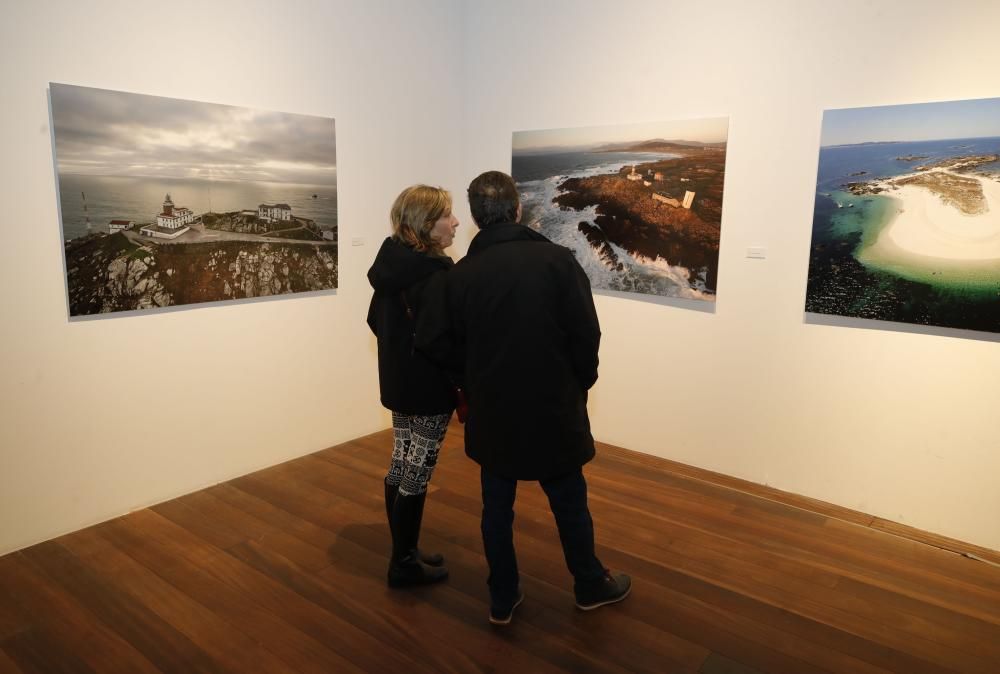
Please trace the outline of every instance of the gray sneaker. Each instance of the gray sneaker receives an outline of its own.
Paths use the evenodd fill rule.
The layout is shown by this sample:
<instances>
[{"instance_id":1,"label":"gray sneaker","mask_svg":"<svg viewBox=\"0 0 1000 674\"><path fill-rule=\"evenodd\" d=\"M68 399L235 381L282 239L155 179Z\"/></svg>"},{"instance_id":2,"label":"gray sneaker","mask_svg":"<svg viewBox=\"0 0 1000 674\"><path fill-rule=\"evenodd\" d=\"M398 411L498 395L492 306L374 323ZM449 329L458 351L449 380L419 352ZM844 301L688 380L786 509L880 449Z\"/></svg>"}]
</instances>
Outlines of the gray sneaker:
<instances>
[{"instance_id":1,"label":"gray sneaker","mask_svg":"<svg viewBox=\"0 0 1000 674\"><path fill-rule=\"evenodd\" d=\"M595 581L583 583L577 583L574 588L577 608L586 611L622 601L629 595L631 587L631 578L625 574L613 574L607 569L604 576Z\"/></svg>"}]
</instances>

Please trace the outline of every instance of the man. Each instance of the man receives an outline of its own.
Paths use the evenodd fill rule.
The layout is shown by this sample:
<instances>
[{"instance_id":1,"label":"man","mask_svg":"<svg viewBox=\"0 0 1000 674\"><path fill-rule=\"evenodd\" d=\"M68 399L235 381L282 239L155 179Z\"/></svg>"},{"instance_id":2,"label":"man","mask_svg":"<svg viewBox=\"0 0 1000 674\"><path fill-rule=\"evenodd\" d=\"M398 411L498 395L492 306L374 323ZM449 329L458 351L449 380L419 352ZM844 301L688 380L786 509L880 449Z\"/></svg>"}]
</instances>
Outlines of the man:
<instances>
[{"instance_id":1,"label":"man","mask_svg":"<svg viewBox=\"0 0 1000 674\"><path fill-rule=\"evenodd\" d=\"M513 179L493 170L477 177L467 189L472 216L480 230L465 256L447 275L444 307L449 315L436 320L437 328L420 337L418 347L440 362L450 362L462 375L469 407L465 433L466 454L481 465L483 507L482 532L489 569L490 622L508 625L517 606L523 601L513 541L513 508L518 480L539 481L547 496L557 524L567 565L573 576L577 607L586 611L625 599L632 583L626 574L611 575L595 555L593 525L587 503L587 487L581 468L596 454L586 409L587 392L596 381L600 330L588 279L570 250L519 224L522 209Z\"/></svg>"}]
</instances>

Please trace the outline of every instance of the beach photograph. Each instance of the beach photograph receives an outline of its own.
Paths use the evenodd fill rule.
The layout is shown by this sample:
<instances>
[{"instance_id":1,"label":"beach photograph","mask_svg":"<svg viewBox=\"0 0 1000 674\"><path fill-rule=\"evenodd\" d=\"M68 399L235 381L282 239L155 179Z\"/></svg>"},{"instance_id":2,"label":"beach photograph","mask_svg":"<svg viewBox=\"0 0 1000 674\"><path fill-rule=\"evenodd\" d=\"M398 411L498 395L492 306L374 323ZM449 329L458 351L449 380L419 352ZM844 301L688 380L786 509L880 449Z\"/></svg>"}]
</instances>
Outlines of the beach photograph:
<instances>
[{"instance_id":1,"label":"beach photograph","mask_svg":"<svg viewBox=\"0 0 1000 674\"><path fill-rule=\"evenodd\" d=\"M611 126L519 131L513 133L512 176L517 184L523 207L522 222L556 243L571 248L595 288L637 294L715 302L716 295L728 124L728 117Z\"/></svg>"},{"instance_id":2,"label":"beach photograph","mask_svg":"<svg viewBox=\"0 0 1000 674\"><path fill-rule=\"evenodd\" d=\"M69 314L73 317L337 289L338 281L336 151L334 119L53 83L49 89Z\"/></svg>"},{"instance_id":3,"label":"beach photograph","mask_svg":"<svg viewBox=\"0 0 1000 674\"><path fill-rule=\"evenodd\" d=\"M824 113L820 148L806 302L806 312L1000 333L1000 98L943 102L829 110Z\"/></svg>"}]
</instances>

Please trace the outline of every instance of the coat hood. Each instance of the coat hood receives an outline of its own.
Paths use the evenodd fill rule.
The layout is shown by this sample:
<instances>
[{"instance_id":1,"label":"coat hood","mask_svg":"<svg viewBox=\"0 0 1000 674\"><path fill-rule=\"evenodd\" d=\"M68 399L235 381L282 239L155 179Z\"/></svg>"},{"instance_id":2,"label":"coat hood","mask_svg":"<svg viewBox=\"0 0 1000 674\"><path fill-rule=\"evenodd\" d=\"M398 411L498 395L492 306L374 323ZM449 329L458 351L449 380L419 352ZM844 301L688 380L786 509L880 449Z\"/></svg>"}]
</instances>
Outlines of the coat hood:
<instances>
[{"instance_id":1,"label":"coat hood","mask_svg":"<svg viewBox=\"0 0 1000 674\"><path fill-rule=\"evenodd\" d=\"M418 252L389 236L384 241L367 275L370 283L375 290L387 293L398 292L408 288L418 281L437 271L451 267L453 263L450 257Z\"/></svg>"}]
</instances>

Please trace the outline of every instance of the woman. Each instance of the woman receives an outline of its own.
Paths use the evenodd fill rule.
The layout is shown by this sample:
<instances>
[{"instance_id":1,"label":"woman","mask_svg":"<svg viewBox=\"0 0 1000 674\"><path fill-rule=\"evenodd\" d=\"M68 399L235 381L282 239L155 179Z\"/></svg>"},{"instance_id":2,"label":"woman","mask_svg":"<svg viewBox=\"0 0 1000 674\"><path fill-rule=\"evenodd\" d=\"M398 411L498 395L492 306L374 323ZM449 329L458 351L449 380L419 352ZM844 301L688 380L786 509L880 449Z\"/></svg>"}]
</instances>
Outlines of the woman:
<instances>
[{"instance_id":1,"label":"woman","mask_svg":"<svg viewBox=\"0 0 1000 674\"><path fill-rule=\"evenodd\" d=\"M454 388L446 374L413 348L418 322L453 262L443 251L452 244L458 221L453 214L450 194L446 190L418 184L406 189L396 198L391 210L392 235L384 241L367 275L374 291L367 321L377 338L381 403L392 412L394 439L391 466L385 478L385 502L392 540L392 551L387 580L391 587L407 587L438 582L448 577L441 555L423 555L417 546L427 487L455 404Z\"/></svg>"}]
</instances>

